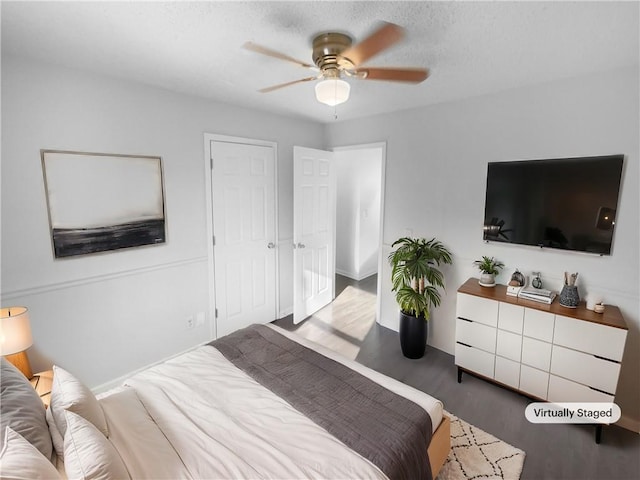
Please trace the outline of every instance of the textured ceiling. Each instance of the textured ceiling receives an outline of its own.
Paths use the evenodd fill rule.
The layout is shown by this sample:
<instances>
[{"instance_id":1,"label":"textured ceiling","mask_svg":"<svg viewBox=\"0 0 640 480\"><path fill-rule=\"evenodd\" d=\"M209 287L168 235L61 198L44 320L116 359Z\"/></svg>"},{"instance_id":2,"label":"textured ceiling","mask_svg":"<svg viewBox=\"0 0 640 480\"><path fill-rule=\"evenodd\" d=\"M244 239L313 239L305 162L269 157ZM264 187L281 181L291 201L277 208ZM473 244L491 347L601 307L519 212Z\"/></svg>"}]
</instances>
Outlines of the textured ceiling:
<instances>
[{"instance_id":1,"label":"textured ceiling","mask_svg":"<svg viewBox=\"0 0 640 480\"><path fill-rule=\"evenodd\" d=\"M315 102L312 81L266 94L256 92L260 88L309 76L309 71L288 63L243 50L242 43L252 41L309 62L313 35L327 30L345 32L359 40L371 33L380 19L406 27L406 40L367 62L370 66L421 66L429 68L432 75L419 86L352 79L351 100L337 107L338 120L343 120L500 91L516 87L633 65L639 63L639 3L631 2L231 2L2 2L2 53L22 56L141 82L220 101L325 122L334 121L334 109Z\"/></svg>"}]
</instances>

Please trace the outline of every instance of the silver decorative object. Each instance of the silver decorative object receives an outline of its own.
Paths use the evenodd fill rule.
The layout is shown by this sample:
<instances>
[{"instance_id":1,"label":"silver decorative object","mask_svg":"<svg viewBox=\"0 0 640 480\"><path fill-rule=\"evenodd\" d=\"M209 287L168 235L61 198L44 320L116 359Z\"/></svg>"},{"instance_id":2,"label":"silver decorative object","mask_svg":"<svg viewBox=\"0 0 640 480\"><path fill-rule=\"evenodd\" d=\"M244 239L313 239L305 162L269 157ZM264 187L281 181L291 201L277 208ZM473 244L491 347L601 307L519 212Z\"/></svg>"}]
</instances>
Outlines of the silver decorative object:
<instances>
[{"instance_id":1,"label":"silver decorative object","mask_svg":"<svg viewBox=\"0 0 640 480\"><path fill-rule=\"evenodd\" d=\"M542 279L540 277L540 272L533 272L534 277L532 280L532 287L536 288L537 289L542 289L543 287Z\"/></svg>"}]
</instances>

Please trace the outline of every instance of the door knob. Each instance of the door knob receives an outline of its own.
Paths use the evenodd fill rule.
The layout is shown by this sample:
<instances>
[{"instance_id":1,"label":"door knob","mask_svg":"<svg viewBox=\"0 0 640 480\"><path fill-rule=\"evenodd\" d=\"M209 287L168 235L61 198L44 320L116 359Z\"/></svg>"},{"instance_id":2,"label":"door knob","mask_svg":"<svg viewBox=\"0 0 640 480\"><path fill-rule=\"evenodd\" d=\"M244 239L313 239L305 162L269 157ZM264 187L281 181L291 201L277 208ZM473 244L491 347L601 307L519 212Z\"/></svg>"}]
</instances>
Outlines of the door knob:
<instances>
[{"instance_id":1,"label":"door knob","mask_svg":"<svg viewBox=\"0 0 640 480\"><path fill-rule=\"evenodd\" d=\"M297 243L297 247L298 249L302 249L306 248L306 245L303 244L299 242Z\"/></svg>"},{"instance_id":2,"label":"door knob","mask_svg":"<svg viewBox=\"0 0 640 480\"><path fill-rule=\"evenodd\" d=\"M275 244L273 242L269 242L267 246L268 249L272 249L275 248Z\"/></svg>"}]
</instances>

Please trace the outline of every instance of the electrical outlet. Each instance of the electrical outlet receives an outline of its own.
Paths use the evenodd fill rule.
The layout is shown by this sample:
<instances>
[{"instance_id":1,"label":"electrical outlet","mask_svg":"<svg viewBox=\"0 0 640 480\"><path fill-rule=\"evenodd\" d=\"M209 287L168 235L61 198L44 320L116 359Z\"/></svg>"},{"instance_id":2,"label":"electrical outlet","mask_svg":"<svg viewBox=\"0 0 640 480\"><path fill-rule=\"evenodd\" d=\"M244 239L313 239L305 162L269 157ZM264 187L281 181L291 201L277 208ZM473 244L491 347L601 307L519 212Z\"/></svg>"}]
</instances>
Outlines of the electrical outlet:
<instances>
[{"instance_id":1,"label":"electrical outlet","mask_svg":"<svg viewBox=\"0 0 640 480\"><path fill-rule=\"evenodd\" d=\"M193 316L191 316L186 318L186 327L187 329L191 329L194 328L195 324L195 321Z\"/></svg>"}]
</instances>

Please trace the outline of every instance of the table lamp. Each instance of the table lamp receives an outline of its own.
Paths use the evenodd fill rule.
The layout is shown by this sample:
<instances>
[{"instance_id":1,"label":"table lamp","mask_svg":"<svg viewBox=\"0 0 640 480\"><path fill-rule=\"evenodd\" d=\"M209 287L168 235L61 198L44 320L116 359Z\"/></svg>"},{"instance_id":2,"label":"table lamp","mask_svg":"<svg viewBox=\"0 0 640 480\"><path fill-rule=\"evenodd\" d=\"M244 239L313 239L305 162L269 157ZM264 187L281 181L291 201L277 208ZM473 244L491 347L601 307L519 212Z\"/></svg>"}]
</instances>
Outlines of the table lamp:
<instances>
[{"instance_id":1,"label":"table lamp","mask_svg":"<svg viewBox=\"0 0 640 480\"><path fill-rule=\"evenodd\" d=\"M26 349L30 347L33 343L29 320L28 311L26 307L10 307L1 309L0 324L0 355L5 356L5 358L23 373L30 380L33 376L29 360L26 353Z\"/></svg>"}]
</instances>

